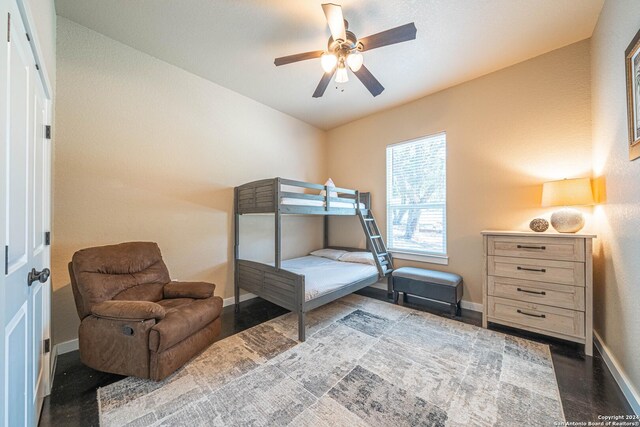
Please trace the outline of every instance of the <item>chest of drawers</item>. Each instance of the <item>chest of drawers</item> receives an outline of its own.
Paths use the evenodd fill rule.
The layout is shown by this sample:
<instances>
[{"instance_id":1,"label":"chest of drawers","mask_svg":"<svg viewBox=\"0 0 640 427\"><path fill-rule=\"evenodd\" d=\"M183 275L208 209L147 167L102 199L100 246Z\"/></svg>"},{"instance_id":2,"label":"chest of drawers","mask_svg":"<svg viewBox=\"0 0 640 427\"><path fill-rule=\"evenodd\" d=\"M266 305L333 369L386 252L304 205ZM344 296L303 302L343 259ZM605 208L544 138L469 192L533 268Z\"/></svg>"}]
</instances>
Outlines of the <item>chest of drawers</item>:
<instances>
[{"instance_id":1,"label":"chest of drawers","mask_svg":"<svg viewBox=\"0 0 640 427\"><path fill-rule=\"evenodd\" d=\"M584 344L585 354L592 355L592 241L595 236L583 234L546 234L523 232L483 231L484 259L483 286L483 327L487 327L489 322L505 325Z\"/></svg>"}]
</instances>

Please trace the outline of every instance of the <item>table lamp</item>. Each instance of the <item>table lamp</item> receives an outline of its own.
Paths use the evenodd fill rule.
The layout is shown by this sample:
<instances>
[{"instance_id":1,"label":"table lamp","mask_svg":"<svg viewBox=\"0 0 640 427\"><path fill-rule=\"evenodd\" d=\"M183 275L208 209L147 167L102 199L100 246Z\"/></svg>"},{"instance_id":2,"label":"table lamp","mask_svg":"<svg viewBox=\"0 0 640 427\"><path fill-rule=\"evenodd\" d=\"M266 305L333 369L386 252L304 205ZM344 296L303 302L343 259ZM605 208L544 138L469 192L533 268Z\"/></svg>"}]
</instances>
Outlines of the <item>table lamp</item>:
<instances>
[{"instance_id":1,"label":"table lamp","mask_svg":"<svg viewBox=\"0 0 640 427\"><path fill-rule=\"evenodd\" d=\"M559 206L563 206L563 208L553 213L551 217L551 224L555 230L561 233L574 233L582 229L584 225L584 218L582 214L579 210L571 208L568 206L590 205L594 204L590 178L576 178L547 182L543 184L542 198L542 207Z\"/></svg>"}]
</instances>

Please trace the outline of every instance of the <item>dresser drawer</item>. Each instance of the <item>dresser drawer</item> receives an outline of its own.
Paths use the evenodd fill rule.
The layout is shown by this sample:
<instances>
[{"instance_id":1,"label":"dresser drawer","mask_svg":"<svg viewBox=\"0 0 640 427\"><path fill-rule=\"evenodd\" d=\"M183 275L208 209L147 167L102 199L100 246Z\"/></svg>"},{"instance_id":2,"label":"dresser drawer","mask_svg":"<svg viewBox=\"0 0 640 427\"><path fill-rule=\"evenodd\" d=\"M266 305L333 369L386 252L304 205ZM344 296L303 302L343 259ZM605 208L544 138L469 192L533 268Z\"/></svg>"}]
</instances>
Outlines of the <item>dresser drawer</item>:
<instances>
[{"instance_id":1,"label":"dresser drawer","mask_svg":"<svg viewBox=\"0 0 640 427\"><path fill-rule=\"evenodd\" d=\"M488 279L488 292L489 296L499 297L526 302L534 303L580 311L585 311L585 291L583 287L579 287L517 279L489 276Z\"/></svg>"},{"instance_id":2,"label":"dresser drawer","mask_svg":"<svg viewBox=\"0 0 640 427\"><path fill-rule=\"evenodd\" d=\"M504 257L498 256L487 256L487 263L488 274L491 276L496 276L536 281L569 285L574 286L585 286L585 264L577 262L547 260L543 260L528 258Z\"/></svg>"},{"instance_id":3,"label":"dresser drawer","mask_svg":"<svg viewBox=\"0 0 640 427\"><path fill-rule=\"evenodd\" d=\"M576 337L584 337L585 333L585 317L584 312L571 310L543 305L512 300L490 296L488 298L488 316L490 321L494 319L519 325L528 328L534 328L540 330Z\"/></svg>"},{"instance_id":4,"label":"dresser drawer","mask_svg":"<svg viewBox=\"0 0 640 427\"><path fill-rule=\"evenodd\" d=\"M585 262L585 254L584 239L574 238L525 237L501 236L491 236L488 241L488 255L529 258Z\"/></svg>"}]
</instances>

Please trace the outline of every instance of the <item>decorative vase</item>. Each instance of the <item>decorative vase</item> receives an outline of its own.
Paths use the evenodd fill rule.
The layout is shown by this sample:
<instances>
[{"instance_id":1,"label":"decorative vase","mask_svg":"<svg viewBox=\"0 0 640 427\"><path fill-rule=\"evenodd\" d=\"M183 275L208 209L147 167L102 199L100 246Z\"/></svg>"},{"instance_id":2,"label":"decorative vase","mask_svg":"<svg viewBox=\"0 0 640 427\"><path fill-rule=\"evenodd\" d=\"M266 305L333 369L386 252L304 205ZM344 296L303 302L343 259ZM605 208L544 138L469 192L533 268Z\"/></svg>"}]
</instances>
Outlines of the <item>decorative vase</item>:
<instances>
[{"instance_id":1,"label":"decorative vase","mask_svg":"<svg viewBox=\"0 0 640 427\"><path fill-rule=\"evenodd\" d=\"M549 226L549 222L546 220L542 218L535 218L530 222L529 226L532 231L539 232L543 232L547 230Z\"/></svg>"},{"instance_id":2,"label":"decorative vase","mask_svg":"<svg viewBox=\"0 0 640 427\"><path fill-rule=\"evenodd\" d=\"M555 230L561 233L574 233L582 229L585 223L584 218L581 212L572 208L564 208L554 212L551 216L551 224Z\"/></svg>"}]
</instances>

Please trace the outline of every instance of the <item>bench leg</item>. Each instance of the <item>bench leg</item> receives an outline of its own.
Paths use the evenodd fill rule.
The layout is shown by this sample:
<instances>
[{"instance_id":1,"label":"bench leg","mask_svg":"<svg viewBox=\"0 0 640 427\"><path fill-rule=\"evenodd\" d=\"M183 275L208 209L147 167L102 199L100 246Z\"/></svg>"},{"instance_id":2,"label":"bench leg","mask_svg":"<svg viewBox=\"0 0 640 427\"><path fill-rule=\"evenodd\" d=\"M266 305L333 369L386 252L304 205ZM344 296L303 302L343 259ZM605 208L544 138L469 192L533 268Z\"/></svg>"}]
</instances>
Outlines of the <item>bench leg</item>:
<instances>
[{"instance_id":1,"label":"bench leg","mask_svg":"<svg viewBox=\"0 0 640 427\"><path fill-rule=\"evenodd\" d=\"M300 342L304 342L306 337L305 318L305 313L301 311L298 314L298 324L299 340Z\"/></svg>"},{"instance_id":2,"label":"bench leg","mask_svg":"<svg viewBox=\"0 0 640 427\"><path fill-rule=\"evenodd\" d=\"M457 304L456 303L452 303L451 305L450 303L450 314L453 319L456 315L457 308Z\"/></svg>"},{"instance_id":3,"label":"bench leg","mask_svg":"<svg viewBox=\"0 0 640 427\"><path fill-rule=\"evenodd\" d=\"M457 306L456 315L459 316L461 316L462 312L461 314L461 303L459 302L458 301Z\"/></svg>"},{"instance_id":4,"label":"bench leg","mask_svg":"<svg viewBox=\"0 0 640 427\"><path fill-rule=\"evenodd\" d=\"M398 303L399 297L399 292L397 291L393 291L393 301L396 305Z\"/></svg>"},{"instance_id":5,"label":"bench leg","mask_svg":"<svg viewBox=\"0 0 640 427\"><path fill-rule=\"evenodd\" d=\"M407 293L405 292L403 292L403 302L406 303L407 301Z\"/></svg>"},{"instance_id":6,"label":"bench leg","mask_svg":"<svg viewBox=\"0 0 640 427\"><path fill-rule=\"evenodd\" d=\"M394 294L393 289L393 277L391 276L389 276L387 280L387 296L390 297ZM393 301L396 302L397 302L397 300Z\"/></svg>"}]
</instances>

